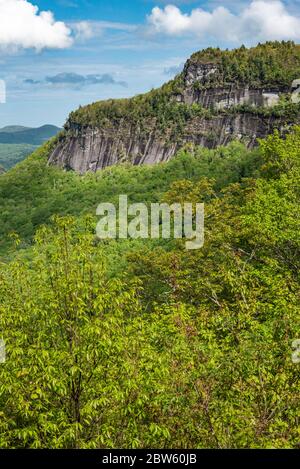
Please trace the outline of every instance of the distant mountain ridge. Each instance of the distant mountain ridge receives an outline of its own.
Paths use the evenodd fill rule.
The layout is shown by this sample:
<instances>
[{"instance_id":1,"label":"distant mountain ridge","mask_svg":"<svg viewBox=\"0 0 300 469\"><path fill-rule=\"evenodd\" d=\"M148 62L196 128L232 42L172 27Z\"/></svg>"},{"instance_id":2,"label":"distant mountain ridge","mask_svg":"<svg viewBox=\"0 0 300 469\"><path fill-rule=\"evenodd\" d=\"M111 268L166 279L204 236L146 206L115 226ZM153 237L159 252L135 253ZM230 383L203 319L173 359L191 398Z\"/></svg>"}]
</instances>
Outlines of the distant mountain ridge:
<instances>
[{"instance_id":1,"label":"distant mountain ridge","mask_svg":"<svg viewBox=\"0 0 300 469\"><path fill-rule=\"evenodd\" d=\"M56 135L61 129L53 125L44 125L37 128L33 128L17 125L8 125L0 129L0 174L10 169L25 158L48 140Z\"/></svg>"},{"instance_id":2,"label":"distant mountain ridge","mask_svg":"<svg viewBox=\"0 0 300 469\"><path fill-rule=\"evenodd\" d=\"M20 126L15 125L7 126L1 129L0 130L0 143L5 144L19 144L42 145L46 141L56 135L61 129L56 126L47 124L37 128L31 128Z\"/></svg>"},{"instance_id":3,"label":"distant mountain ridge","mask_svg":"<svg viewBox=\"0 0 300 469\"><path fill-rule=\"evenodd\" d=\"M0 128L0 133L10 133L22 131L28 130L32 129L32 127L28 127L17 125L9 125L2 128Z\"/></svg>"}]
</instances>

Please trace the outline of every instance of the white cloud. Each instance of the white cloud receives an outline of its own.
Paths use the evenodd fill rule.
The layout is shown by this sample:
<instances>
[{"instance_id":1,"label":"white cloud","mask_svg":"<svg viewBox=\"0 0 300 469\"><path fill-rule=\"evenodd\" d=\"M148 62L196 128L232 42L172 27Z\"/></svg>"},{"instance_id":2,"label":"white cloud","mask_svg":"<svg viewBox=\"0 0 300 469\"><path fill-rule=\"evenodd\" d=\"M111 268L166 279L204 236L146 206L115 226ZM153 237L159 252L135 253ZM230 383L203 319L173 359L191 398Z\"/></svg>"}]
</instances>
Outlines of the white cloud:
<instances>
[{"instance_id":1,"label":"white cloud","mask_svg":"<svg viewBox=\"0 0 300 469\"><path fill-rule=\"evenodd\" d=\"M32 48L39 50L46 48L54 48L61 49L66 48L72 45L73 41L71 37L71 31L63 22L55 21L53 14L49 11L39 11L38 7L26 0L0 0L0 48L9 49Z\"/></svg>"},{"instance_id":2,"label":"white cloud","mask_svg":"<svg viewBox=\"0 0 300 469\"><path fill-rule=\"evenodd\" d=\"M243 24L246 26L248 22L250 26L249 31L250 34L255 33L268 39L296 39L300 38L300 18L289 14L284 4L280 1L253 1L244 11L242 16Z\"/></svg>"},{"instance_id":3,"label":"white cloud","mask_svg":"<svg viewBox=\"0 0 300 469\"><path fill-rule=\"evenodd\" d=\"M292 15L287 9L281 0L253 0L238 13L234 14L227 8L220 6L210 12L200 8L193 9L190 14L185 14L177 7L173 5L168 5L164 8L155 7L147 18L152 32L175 36L190 34L201 36L207 35L214 38L234 42L253 40L259 41L266 40L300 39L300 17Z\"/></svg>"},{"instance_id":4,"label":"white cloud","mask_svg":"<svg viewBox=\"0 0 300 469\"><path fill-rule=\"evenodd\" d=\"M81 22L74 23L73 28L72 28L74 32L76 41L77 40L84 41L92 38L95 36L95 32L92 23L88 21L79 21Z\"/></svg>"},{"instance_id":5,"label":"white cloud","mask_svg":"<svg viewBox=\"0 0 300 469\"><path fill-rule=\"evenodd\" d=\"M97 21L87 20L89 21L69 22L68 26L72 29L74 37L76 41L84 42L97 37L103 36L106 31L113 30L121 32L125 32L129 33L133 32L137 30L137 26L133 24L122 23L118 22L101 21Z\"/></svg>"}]
</instances>

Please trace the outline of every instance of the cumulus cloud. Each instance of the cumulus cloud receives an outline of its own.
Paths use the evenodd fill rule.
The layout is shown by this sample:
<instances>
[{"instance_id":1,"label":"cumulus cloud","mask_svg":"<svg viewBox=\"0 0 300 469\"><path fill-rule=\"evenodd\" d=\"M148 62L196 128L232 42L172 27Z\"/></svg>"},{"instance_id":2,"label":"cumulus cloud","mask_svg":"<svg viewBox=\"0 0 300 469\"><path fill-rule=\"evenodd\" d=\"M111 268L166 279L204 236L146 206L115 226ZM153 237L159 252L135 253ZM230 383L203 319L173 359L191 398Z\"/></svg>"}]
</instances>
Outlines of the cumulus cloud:
<instances>
[{"instance_id":1,"label":"cumulus cloud","mask_svg":"<svg viewBox=\"0 0 300 469\"><path fill-rule=\"evenodd\" d=\"M123 81L117 81L112 75L108 74L101 74L103 75L96 74L82 75L75 73L60 73L56 75L52 76L47 76L43 81L39 80L28 79L24 80L24 84L34 85L43 83L57 86L64 87L81 88L88 85L95 85L99 84L110 85L117 85L127 87L127 83Z\"/></svg>"},{"instance_id":2,"label":"cumulus cloud","mask_svg":"<svg viewBox=\"0 0 300 469\"><path fill-rule=\"evenodd\" d=\"M81 22L74 23L73 28L72 28L75 35L75 39L77 39L81 41L84 41L90 39L95 35L93 27L91 22L87 21L79 21Z\"/></svg>"},{"instance_id":3,"label":"cumulus cloud","mask_svg":"<svg viewBox=\"0 0 300 469\"><path fill-rule=\"evenodd\" d=\"M45 48L49 48L62 49L71 46L73 42L71 35L71 31L64 22L55 21L53 13L49 11L39 11L38 7L26 0L0 0L0 48L7 49L33 48L37 50L41 50Z\"/></svg>"},{"instance_id":4,"label":"cumulus cloud","mask_svg":"<svg viewBox=\"0 0 300 469\"><path fill-rule=\"evenodd\" d=\"M177 36L187 34L191 34L199 36L207 36L232 42L238 42L251 40L255 39L256 41L267 40L276 40L291 39L296 40L300 38L300 17L292 15L287 9L283 2L279 0L252 0L238 13L234 14L227 8L223 6L216 7L213 11L209 11L199 8L193 9L190 14L183 13L176 5L168 5L164 8L154 7L151 13L148 17L148 22L151 32L165 34L171 36Z\"/></svg>"}]
</instances>

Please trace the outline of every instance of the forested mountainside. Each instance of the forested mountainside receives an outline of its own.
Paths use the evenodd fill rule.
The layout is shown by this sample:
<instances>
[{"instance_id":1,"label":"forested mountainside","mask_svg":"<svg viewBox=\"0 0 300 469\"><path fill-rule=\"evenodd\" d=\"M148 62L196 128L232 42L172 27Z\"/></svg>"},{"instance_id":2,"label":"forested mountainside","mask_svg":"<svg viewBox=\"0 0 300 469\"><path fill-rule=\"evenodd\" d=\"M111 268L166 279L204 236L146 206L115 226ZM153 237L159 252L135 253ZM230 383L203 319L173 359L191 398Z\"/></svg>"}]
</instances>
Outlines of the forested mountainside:
<instances>
[{"instance_id":1,"label":"forested mountainside","mask_svg":"<svg viewBox=\"0 0 300 469\"><path fill-rule=\"evenodd\" d=\"M194 54L186 63L183 71L174 80L151 92L128 99L102 101L83 107L71 113L56 145L49 158L49 163L81 173L93 171L126 161L136 164L155 163L170 160L187 142L211 148L227 144L231 141L238 139L251 148L255 147L258 138L263 138L277 129L283 134L289 126L300 122L300 46L290 42L269 42L250 49L243 47L232 51L210 48Z\"/></svg>"},{"instance_id":2,"label":"forested mountainside","mask_svg":"<svg viewBox=\"0 0 300 469\"><path fill-rule=\"evenodd\" d=\"M49 143L0 178L1 228L0 297L0 336L6 342L6 363L0 363L0 448L299 448L300 375L295 340L299 339L300 199L300 128L296 127L283 137L277 131L251 150L239 142L214 149L192 146L184 148L171 161L153 166L132 166L127 163L83 176L48 165L48 159L57 141ZM104 201L116 202L120 193L127 193L131 202L205 202L205 243L203 249L186 251L184 240L98 240L95 235L97 204Z\"/></svg>"},{"instance_id":3,"label":"forested mountainside","mask_svg":"<svg viewBox=\"0 0 300 469\"><path fill-rule=\"evenodd\" d=\"M29 130L33 128L24 126L17 125L8 125L0 129L0 133L12 133Z\"/></svg>"},{"instance_id":4,"label":"forested mountainside","mask_svg":"<svg viewBox=\"0 0 300 469\"><path fill-rule=\"evenodd\" d=\"M58 127L51 125L44 125L37 128L28 128L20 126L8 126L0 129L0 144L20 144L41 145L48 140L57 134L61 129Z\"/></svg>"},{"instance_id":5,"label":"forested mountainside","mask_svg":"<svg viewBox=\"0 0 300 469\"><path fill-rule=\"evenodd\" d=\"M202 177L215 178L215 186L219 189L228 184L238 182L243 177L251 176L255 173L261 162L260 154L257 150L249 151L239 142L233 142L228 146L210 150L198 147L188 147L179 152L177 156L169 162L151 166L134 166L127 163L109 168L97 173L87 173L83 177L72 171L66 172L55 166L47 166L47 159L53 150L55 140L42 147L24 161L8 172L0 179L0 204L2 208L0 215L0 254L6 254L12 244L9 234L15 231L20 237L22 244L25 248L30 247L35 231L40 225L49 223L53 215L58 214L79 217L85 213L94 214L98 203L103 202L112 202L117 203L119 194L127 194L130 202L159 202L175 181L188 179L192 184Z\"/></svg>"},{"instance_id":6,"label":"forested mountainside","mask_svg":"<svg viewBox=\"0 0 300 469\"><path fill-rule=\"evenodd\" d=\"M0 166L7 170L11 168L16 164L24 159L41 145L54 136L62 129L52 125L46 125L36 128L32 128L15 125L11 125L0 129Z\"/></svg>"}]
</instances>

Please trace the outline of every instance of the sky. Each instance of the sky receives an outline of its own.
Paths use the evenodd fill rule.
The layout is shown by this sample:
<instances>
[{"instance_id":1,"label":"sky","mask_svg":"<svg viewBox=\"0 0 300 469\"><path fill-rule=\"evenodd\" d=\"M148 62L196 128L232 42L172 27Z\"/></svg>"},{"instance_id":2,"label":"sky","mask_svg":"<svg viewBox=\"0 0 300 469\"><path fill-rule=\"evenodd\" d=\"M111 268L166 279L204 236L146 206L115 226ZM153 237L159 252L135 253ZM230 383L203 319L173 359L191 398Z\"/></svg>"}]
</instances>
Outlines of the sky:
<instances>
[{"instance_id":1,"label":"sky","mask_svg":"<svg viewBox=\"0 0 300 469\"><path fill-rule=\"evenodd\" d=\"M69 113L79 106L104 99L128 97L148 91L171 79L182 70L184 63L192 53L209 46L218 46L222 48L233 48L242 45L251 46L267 40L293 40L300 43L300 0L294 0L156 0L0 0L0 83L2 90L0 97L0 127L15 124L36 127L46 124L63 125ZM3 81L6 85L6 102L3 103Z\"/></svg>"}]
</instances>

